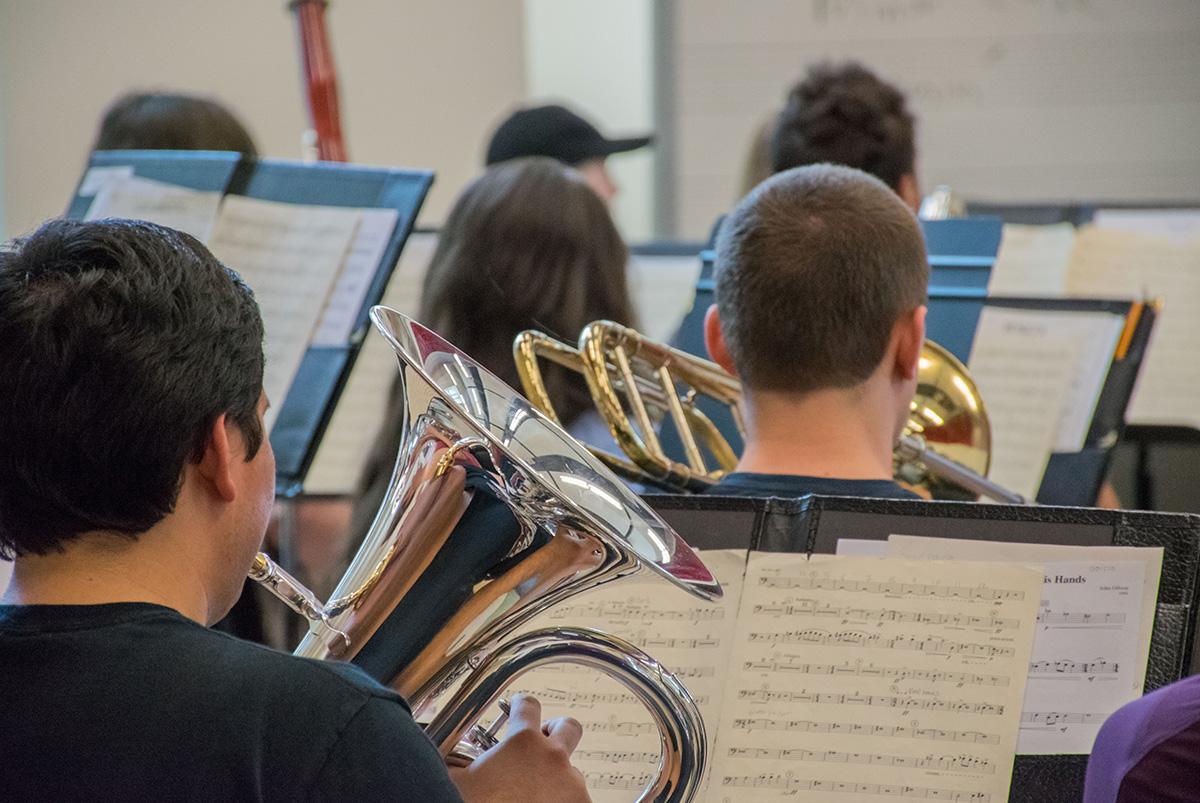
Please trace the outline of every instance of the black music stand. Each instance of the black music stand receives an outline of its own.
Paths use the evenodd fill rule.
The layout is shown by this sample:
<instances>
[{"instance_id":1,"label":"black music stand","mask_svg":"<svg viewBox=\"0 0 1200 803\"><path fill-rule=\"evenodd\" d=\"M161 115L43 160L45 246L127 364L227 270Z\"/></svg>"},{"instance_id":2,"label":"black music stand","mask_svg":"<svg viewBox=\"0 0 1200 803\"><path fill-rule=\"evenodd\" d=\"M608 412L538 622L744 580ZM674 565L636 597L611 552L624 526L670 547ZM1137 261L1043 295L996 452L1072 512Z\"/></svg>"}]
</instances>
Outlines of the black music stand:
<instances>
[{"instance_id":1,"label":"black music stand","mask_svg":"<svg viewBox=\"0 0 1200 803\"><path fill-rule=\"evenodd\" d=\"M398 218L375 272L350 336L343 344L309 346L279 411L269 438L276 455L278 493L289 498L302 492L304 479L367 332L369 308L379 302L434 177L431 171L391 169L328 162L310 163L244 157L235 153L191 151L105 151L92 153L88 168L130 168L134 175L192 189L287 203L397 210ZM82 194L86 182L82 179L66 215L81 219L95 196Z\"/></svg>"},{"instance_id":2,"label":"black music stand","mask_svg":"<svg viewBox=\"0 0 1200 803\"><path fill-rule=\"evenodd\" d=\"M1198 583L1200 579L1200 515L1051 507L1041 507L808 496L790 500L705 496L651 495L645 500L694 547L753 549L778 552L833 553L839 538L886 540L892 533L966 539L1093 546L1157 546L1165 549L1145 687L1148 692L1194 672ZM1087 757L1082 755L1017 755L1009 800L1021 803L1081 800Z\"/></svg>"}]
</instances>

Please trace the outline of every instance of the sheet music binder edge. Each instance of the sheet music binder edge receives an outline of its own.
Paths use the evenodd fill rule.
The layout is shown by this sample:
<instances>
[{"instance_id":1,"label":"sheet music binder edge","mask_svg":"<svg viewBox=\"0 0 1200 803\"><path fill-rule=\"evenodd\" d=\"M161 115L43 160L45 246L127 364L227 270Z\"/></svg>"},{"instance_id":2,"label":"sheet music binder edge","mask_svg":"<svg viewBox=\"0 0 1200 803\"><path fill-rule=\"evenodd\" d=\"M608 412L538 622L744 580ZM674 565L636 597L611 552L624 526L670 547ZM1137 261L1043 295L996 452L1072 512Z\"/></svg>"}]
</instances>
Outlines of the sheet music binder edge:
<instances>
[{"instance_id":1,"label":"sheet music binder edge","mask_svg":"<svg viewBox=\"0 0 1200 803\"><path fill-rule=\"evenodd\" d=\"M277 494L289 498L301 494L304 481L366 336L369 308L379 302L434 179L432 171L325 162L310 164L292 160L254 159L230 151L93 151L64 215L82 220L95 197L79 195L88 171L96 167L131 167L135 176L171 183L191 189L288 202L397 210L398 220L376 269L348 342L334 346L308 346L296 377L312 375L321 380L321 408L314 417L311 409L299 411L291 390L281 404L271 441L282 440L280 467L285 470L277 475ZM295 183L294 175L307 173L325 183L344 174L353 198L321 199L296 197L303 182ZM279 426L287 414L304 423L298 433ZM368 179L369 198L350 185L349 178ZM413 193L400 193L402 178L412 182ZM265 177L268 193L256 191L255 182ZM278 184L280 176L288 178L286 188ZM304 439L300 448L292 448L298 437ZM280 189L287 198L277 197Z\"/></svg>"},{"instance_id":2,"label":"sheet music binder edge","mask_svg":"<svg viewBox=\"0 0 1200 803\"><path fill-rule=\"evenodd\" d=\"M671 523L677 512L704 513L704 547L720 548L719 538L732 535L737 548L814 553L825 513L852 513L886 517L906 515L915 520L930 518L970 521L991 521L1019 526L1023 519L1046 525L1077 525L1110 530L1112 546L1163 546L1164 560L1147 673L1146 691L1186 676L1192 662L1200 584L1200 515L1060 507L1028 507L956 502L924 502L808 495L794 499L666 495L648 495L644 499ZM1010 797L1010 803L1043 803L1047 800L1080 800L1088 756L1072 754L1045 755L1016 755ZM714 512L754 517L749 531L735 521L727 532L717 530ZM979 536L979 529L964 528L956 537L971 538ZM839 536L864 537L839 525ZM1182 615L1184 623L1167 622ZM685 530L680 534L691 541L691 534Z\"/></svg>"}]
</instances>

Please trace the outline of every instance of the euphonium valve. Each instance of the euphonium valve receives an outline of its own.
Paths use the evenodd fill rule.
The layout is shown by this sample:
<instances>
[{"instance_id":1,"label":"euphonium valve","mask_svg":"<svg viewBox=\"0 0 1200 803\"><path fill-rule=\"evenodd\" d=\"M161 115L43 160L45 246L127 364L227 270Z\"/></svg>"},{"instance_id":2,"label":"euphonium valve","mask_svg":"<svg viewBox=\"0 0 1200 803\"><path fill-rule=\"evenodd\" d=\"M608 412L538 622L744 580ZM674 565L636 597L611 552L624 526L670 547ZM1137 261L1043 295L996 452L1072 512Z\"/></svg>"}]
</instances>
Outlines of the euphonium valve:
<instances>
[{"instance_id":1,"label":"euphonium valve","mask_svg":"<svg viewBox=\"0 0 1200 803\"><path fill-rule=\"evenodd\" d=\"M680 682L643 652L603 632L560 628L515 634L536 615L571 596L640 571L650 571L700 598L718 599L721 588L690 547L614 475L542 412L436 333L386 307L374 307L370 317L397 354L405 406L401 445L387 494L364 541L329 601L322 603L263 555L249 573L309 620L309 631L295 652L300 656L351 661L406 698L417 717L432 717L427 730L444 755L469 759L489 744L488 735L471 727L514 679L535 666L558 661L582 664L613 676L642 701L659 728L663 747L659 775L643 793L642 800L687 801L698 791L706 759L704 729L697 707Z\"/></svg>"}]
</instances>

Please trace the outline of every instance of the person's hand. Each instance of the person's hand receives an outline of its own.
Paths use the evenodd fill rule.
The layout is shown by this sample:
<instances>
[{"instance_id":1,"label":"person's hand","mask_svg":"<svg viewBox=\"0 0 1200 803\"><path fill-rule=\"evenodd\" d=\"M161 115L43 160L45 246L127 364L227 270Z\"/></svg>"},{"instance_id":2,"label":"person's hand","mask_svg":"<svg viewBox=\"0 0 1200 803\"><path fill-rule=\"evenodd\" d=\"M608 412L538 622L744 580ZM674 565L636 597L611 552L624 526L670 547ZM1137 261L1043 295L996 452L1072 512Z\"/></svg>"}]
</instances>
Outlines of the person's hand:
<instances>
[{"instance_id":1,"label":"person's hand","mask_svg":"<svg viewBox=\"0 0 1200 803\"><path fill-rule=\"evenodd\" d=\"M517 694L511 699L508 732L502 741L467 767L451 769L451 777L465 803L590 803L583 776L570 762L570 757L582 737L582 726L573 718L560 718L541 723L541 704L533 697Z\"/></svg>"}]
</instances>

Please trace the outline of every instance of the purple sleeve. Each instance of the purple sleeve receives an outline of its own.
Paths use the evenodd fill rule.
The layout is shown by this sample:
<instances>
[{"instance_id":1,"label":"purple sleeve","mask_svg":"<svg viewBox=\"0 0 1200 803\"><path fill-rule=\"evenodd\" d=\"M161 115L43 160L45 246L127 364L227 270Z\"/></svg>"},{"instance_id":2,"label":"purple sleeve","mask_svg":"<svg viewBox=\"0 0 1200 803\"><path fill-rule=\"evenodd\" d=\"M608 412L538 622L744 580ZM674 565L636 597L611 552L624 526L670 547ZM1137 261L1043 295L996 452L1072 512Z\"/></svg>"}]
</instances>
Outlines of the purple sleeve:
<instances>
[{"instance_id":1,"label":"purple sleeve","mask_svg":"<svg viewBox=\"0 0 1200 803\"><path fill-rule=\"evenodd\" d=\"M1137 801L1195 801L1200 791L1200 676L1193 676L1162 688L1121 708L1108 719L1099 732L1088 763L1084 803L1133 803Z\"/></svg>"}]
</instances>

